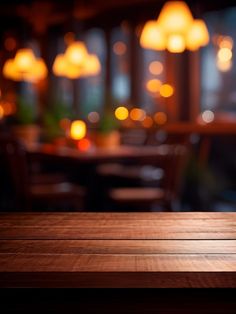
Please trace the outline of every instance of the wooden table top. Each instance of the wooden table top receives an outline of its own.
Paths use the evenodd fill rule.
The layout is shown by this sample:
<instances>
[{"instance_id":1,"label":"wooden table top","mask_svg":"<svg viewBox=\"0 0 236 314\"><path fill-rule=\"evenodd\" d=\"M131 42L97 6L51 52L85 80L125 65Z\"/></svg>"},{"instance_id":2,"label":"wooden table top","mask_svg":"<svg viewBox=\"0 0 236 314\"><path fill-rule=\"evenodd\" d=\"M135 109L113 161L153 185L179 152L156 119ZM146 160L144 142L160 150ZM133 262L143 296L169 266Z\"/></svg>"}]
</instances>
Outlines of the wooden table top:
<instances>
[{"instance_id":1,"label":"wooden table top","mask_svg":"<svg viewBox=\"0 0 236 314\"><path fill-rule=\"evenodd\" d=\"M10 213L0 213L0 287L6 287L236 287L236 213L190 213L181 213Z\"/></svg>"}]
</instances>

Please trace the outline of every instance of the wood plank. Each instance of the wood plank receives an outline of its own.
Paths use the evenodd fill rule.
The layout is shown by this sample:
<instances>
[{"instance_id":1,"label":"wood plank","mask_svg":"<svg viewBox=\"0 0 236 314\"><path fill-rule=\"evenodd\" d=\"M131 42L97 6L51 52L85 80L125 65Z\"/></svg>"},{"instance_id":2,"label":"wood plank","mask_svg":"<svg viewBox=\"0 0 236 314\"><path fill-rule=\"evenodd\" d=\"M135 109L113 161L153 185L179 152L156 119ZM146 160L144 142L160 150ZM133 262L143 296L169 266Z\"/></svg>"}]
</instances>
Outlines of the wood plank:
<instances>
[{"instance_id":1,"label":"wood plank","mask_svg":"<svg viewBox=\"0 0 236 314\"><path fill-rule=\"evenodd\" d=\"M58 240L0 240L0 254L6 253L13 254L85 254L149 254L226 254L236 254L236 240L166 240Z\"/></svg>"},{"instance_id":2,"label":"wood plank","mask_svg":"<svg viewBox=\"0 0 236 314\"><path fill-rule=\"evenodd\" d=\"M1 227L0 232L0 239L69 239L119 239L168 239L205 239L209 240L214 239L220 239L225 240L229 239L233 240L236 239L236 230L232 230L231 226L227 227L216 228L209 226L208 228L204 227L199 227L194 230L190 227L183 227L173 226L168 228L162 227L157 228L149 227L136 227L124 228L99 227L87 228L79 227L81 228L69 227L54 227L50 228L48 226L44 227L17 227L13 228L9 227Z\"/></svg>"},{"instance_id":3,"label":"wood plank","mask_svg":"<svg viewBox=\"0 0 236 314\"><path fill-rule=\"evenodd\" d=\"M30 254L32 253L18 254L5 253L0 255L1 272L56 272L54 271L67 272L236 272L236 254L147 254L146 255L140 254Z\"/></svg>"},{"instance_id":4,"label":"wood plank","mask_svg":"<svg viewBox=\"0 0 236 314\"><path fill-rule=\"evenodd\" d=\"M236 220L230 219L220 219L216 220L210 219L188 219L186 224L186 219L179 219L176 227L176 220L172 219L167 219L139 220L135 219L131 220L117 219L99 219L95 220L91 219L72 219L68 220L60 219L38 219L31 220L27 219L9 220L4 220L0 222L0 227L8 227L17 228L26 227L26 228L30 227L41 228L39 227L72 228L108 228L106 227L115 228L130 228L139 227L146 228L144 227L167 228L177 227L181 228L190 229L208 228L209 226L212 228L229 228L236 229Z\"/></svg>"},{"instance_id":5,"label":"wood plank","mask_svg":"<svg viewBox=\"0 0 236 314\"><path fill-rule=\"evenodd\" d=\"M3 221L7 221L28 220L37 222L39 220L52 220L56 221L61 220L69 221L73 220L88 220L86 219L95 220L103 219L126 220L152 220L156 219L165 220L189 220L202 219L206 220L210 219L214 221L220 219L226 220L230 219L236 220L236 213L232 212L181 212L172 213L156 212L146 212L134 213L130 212L126 213L114 213L110 212L106 213L98 212L82 212L78 213L66 212L50 212L52 213L40 212L35 213L33 212L27 212L17 213L19 212L8 213L0 212L0 223Z\"/></svg>"}]
</instances>

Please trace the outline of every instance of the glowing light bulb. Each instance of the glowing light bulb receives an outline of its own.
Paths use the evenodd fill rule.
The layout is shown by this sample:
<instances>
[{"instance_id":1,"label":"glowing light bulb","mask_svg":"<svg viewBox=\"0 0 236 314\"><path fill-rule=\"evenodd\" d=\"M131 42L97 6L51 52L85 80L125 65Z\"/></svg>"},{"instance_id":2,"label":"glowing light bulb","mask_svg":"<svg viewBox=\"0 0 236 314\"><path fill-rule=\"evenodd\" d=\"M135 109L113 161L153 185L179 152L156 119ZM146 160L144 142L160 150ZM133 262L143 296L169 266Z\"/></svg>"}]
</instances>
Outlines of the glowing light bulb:
<instances>
[{"instance_id":1,"label":"glowing light bulb","mask_svg":"<svg viewBox=\"0 0 236 314\"><path fill-rule=\"evenodd\" d=\"M80 120L76 120L71 123L71 127L70 132L71 138L75 140L79 140L85 137L86 133L86 125L84 121Z\"/></svg>"},{"instance_id":2,"label":"glowing light bulb","mask_svg":"<svg viewBox=\"0 0 236 314\"><path fill-rule=\"evenodd\" d=\"M115 114L116 118L119 120L124 120L128 118L129 114L128 109L126 107L122 106L121 106L117 108L116 107Z\"/></svg>"}]
</instances>

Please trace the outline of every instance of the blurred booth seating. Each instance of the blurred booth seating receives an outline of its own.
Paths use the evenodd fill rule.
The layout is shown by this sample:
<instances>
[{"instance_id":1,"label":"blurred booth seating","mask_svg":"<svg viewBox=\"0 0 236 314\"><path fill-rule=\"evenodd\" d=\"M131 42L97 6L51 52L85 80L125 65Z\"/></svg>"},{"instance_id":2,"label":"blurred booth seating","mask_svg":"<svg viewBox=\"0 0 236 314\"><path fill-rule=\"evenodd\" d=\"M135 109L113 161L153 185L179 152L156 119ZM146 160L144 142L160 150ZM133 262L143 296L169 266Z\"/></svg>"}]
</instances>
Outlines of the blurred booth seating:
<instances>
[{"instance_id":1,"label":"blurred booth seating","mask_svg":"<svg viewBox=\"0 0 236 314\"><path fill-rule=\"evenodd\" d=\"M127 210L129 211L142 210L146 211L158 208L162 210L175 210L179 205L179 201L183 178L189 155L189 149L188 145L180 144L164 144L159 146L160 152L158 156L151 160L142 159L139 164L134 164L126 165L118 164L100 165L97 170L99 175L103 178L103 182L107 188L106 192L107 198L107 203L111 208ZM116 176L117 181L113 180ZM111 185L113 181L114 186Z\"/></svg>"},{"instance_id":2,"label":"blurred booth seating","mask_svg":"<svg viewBox=\"0 0 236 314\"><path fill-rule=\"evenodd\" d=\"M53 174L49 173L32 173L26 150L24 144L15 138L10 136L0 136L0 155L2 163L5 168L5 178L10 189L11 190L10 195L15 210L76 210L80 210L84 209L85 188L74 184L67 181L65 175L61 173L57 173Z\"/></svg>"}]
</instances>

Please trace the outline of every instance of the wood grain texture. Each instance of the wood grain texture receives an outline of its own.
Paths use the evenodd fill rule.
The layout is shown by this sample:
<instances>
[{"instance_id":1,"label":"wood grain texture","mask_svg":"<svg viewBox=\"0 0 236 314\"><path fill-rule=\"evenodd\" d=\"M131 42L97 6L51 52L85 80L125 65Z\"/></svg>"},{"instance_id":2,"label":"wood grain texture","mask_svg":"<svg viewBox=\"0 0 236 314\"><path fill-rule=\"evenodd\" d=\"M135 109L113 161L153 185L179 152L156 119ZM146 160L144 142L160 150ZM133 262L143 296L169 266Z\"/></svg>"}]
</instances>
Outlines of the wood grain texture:
<instances>
[{"instance_id":1,"label":"wood grain texture","mask_svg":"<svg viewBox=\"0 0 236 314\"><path fill-rule=\"evenodd\" d=\"M0 287L7 287L236 287L236 213L231 213L67 213L20 213L8 214L0 213Z\"/></svg>"}]
</instances>

